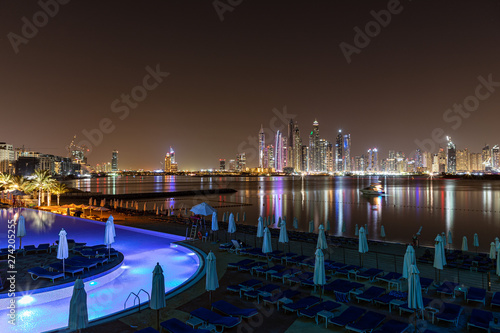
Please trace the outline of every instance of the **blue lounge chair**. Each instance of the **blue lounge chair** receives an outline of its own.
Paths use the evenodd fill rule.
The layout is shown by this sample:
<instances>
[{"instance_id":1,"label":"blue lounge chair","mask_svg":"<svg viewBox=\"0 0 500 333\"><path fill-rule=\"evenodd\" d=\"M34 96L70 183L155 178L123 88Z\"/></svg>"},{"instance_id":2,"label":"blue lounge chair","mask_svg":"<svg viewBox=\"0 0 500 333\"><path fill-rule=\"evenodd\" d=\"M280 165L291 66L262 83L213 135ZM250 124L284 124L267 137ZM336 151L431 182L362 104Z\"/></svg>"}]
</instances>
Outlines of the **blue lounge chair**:
<instances>
[{"instance_id":1,"label":"blue lounge chair","mask_svg":"<svg viewBox=\"0 0 500 333\"><path fill-rule=\"evenodd\" d=\"M459 317L462 311L462 307L459 305L451 303L443 303L443 304L440 310L435 316L435 317L439 322L439 320L446 321L453 323L457 328L458 324Z\"/></svg>"},{"instance_id":2,"label":"blue lounge chair","mask_svg":"<svg viewBox=\"0 0 500 333\"><path fill-rule=\"evenodd\" d=\"M402 333L408 330L411 326L410 324L406 323L396 320L389 320L389 321L383 324L380 328L373 332L384 333Z\"/></svg>"},{"instance_id":3,"label":"blue lounge chair","mask_svg":"<svg viewBox=\"0 0 500 333\"><path fill-rule=\"evenodd\" d=\"M46 243L42 243L44 244L39 244L36 251L37 253L40 252L44 252L48 253L50 248L50 244Z\"/></svg>"},{"instance_id":4,"label":"blue lounge chair","mask_svg":"<svg viewBox=\"0 0 500 333\"><path fill-rule=\"evenodd\" d=\"M96 262L86 262L73 258L69 258L71 259L67 259L66 262L67 264L76 267L81 267L86 268L89 272L90 268L98 267Z\"/></svg>"},{"instance_id":5,"label":"blue lounge chair","mask_svg":"<svg viewBox=\"0 0 500 333\"><path fill-rule=\"evenodd\" d=\"M275 293L280 291L280 286L275 284L269 284L255 290L247 291L243 294L245 297L250 298L257 298L258 304L260 301L259 297L266 297L271 296Z\"/></svg>"},{"instance_id":6,"label":"blue lounge chair","mask_svg":"<svg viewBox=\"0 0 500 333\"><path fill-rule=\"evenodd\" d=\"M238 270L240 266L244 266L252 263L256 260L249 259L245 259L235 263L228 263L227 267L230 268L238 268Z\"/></svg>"},{"instance_id":7,"label":"blue lounge chair","mask_svg":"<svg viewBox=\"0 0 500 333\"><path fill-rule=\"evenodd\" d=\"M496 306L500 306L500 292L495 292L492 298L490 305L490 307Z\"/></svg>"},{"instance_id":8,"label":"blue lounge chair","mask_svg":"<svg viewBox=\"0 0 500 333\"><path fill-rule=\"evenodd\" d=\"M374 268L371 268L365 271L359 272L356 273L356 278L360 278L367 279L371 282L373 282L376 277L381 275L383 274L383 270L378 269Z\"/></svg>"},{"instance_id":9,"label":"blue lounge chair","mask_svg":"<svg viewBox=\"0 0 500 333\"><path fill-rule=\"evenodd\" d=\"M221 326L221 329L227 328L231 328L237 326L241 322L241 318L238 318L220 315L212 311L202 307L201 307L189 313L191 316L199 319L209 324L216 326Z\"/></svg>"},{"instance_id":10,"label":"blue lounge chair","mask_svg":"<svg viewBox=\"0 0 500 333\"><path fill-rule=\"evenodd\" d=\"M290 263L298 265L300 265L301 262L309 258L311 258L310 257L303 255L299 255L301 256L296 256L292 258L288 259L286 259L286 262L287 264Z\"/></svg>"},{"instance_id":11,"label":"blue lounge chair","mask_svg":"<svg viewBox=\"0 0 500 333\"><path fill-rule=\"evenodd\" d=\"M456 288L458 285L458 283L447 281L445 281L438 287L436 291L437 293L446 294L452 296L454 295L455 286Z\"/></svg>"},{"instance_id":12,"label":"blue lounge chair","mask_svg":"<svg viewBox=\"0 0 500 333\"><path fill-rule=\"evenodd\" d=\"M161 327L167 331L173 333L210 333L210 331L205 329L195 329L185 323L181 321L176 318L173 318L168 320L161 323L160 324ZM152 333L155 332L159 332L155 330L150 332ZM149 333L149 331L144 331L144 333ZM137 331L140 332L142 331Z\"/></svg>"},{"instance_id":13,"label":"blue lounge chair","mask_svg":"<svg viewBox=\"0 0 500 333\"><path fill-rule=\"evenodd\" d=\"M27 254L31 252L37 253L35 252L37 252L37 248L33 245L25 245L24 248L24 253Z\"/></svg>"},{"instance_id":14,"label":"blue lounge chair","mask_svg":"<svg viewBox=\"0 0 500 333\"><path fill-rule=\"evenodd\" d=\"M59 272L63 272L71 273L74 278L74 273L83 273L84 269L83 267L75 267L68 265L64 265L64 267L63 268L63 264L59 262L55 263L53 263L48 266L58 271Z\"/></svg>"},{"instance_id":15,"label":"blue lounge chair","mask_svg":"<svg viewBox=\"0 0 500 333\"><path fill-rule=\"evenodd\" d=\"M367 301L368 302L372 303L374 299L380 296L384 293L385 293L385 288L378 287L374 286L372 286L366 290L361 294L356 296L359 304L359 300Z\"/></svg>"},{"instance_id":16,"label":"blue lounge chair","mask_svg":"<svg viewBox=\"0 0 500 333\"><path fill-rule=\"evenodd\" d=\"M288 299L290 300L299 295L300 295L300 291L296 290L289 289L278 293L271 296L263 297L262 299L264 303L264 305L268 303L273 304L278 304L278 310L279 308L279 301L281 300Z\"/></svg>"},{"instance_id":17,"label":"blue lounge chair","mask_svg":"<svg viewBox=\"0 0 500 333\"><path fill-rule=\"evenodd\" d=\"M266 275L266 281L269 273L270 274L276 273L282 271L286 269L286 266L280 265L274 265L274 266L266 268L259 268L252 270L257 274L255 275L259 275L261 273Z\"/></svg>"},{"instance_id":18,"label":"blue lounge chair","mask_svg":"<svg viewBox=\"0 0 500 333\"><path fill-rule=\"evenodd\" d=\"M394 284L397 284L397 288L399 289L399 282L402 278L402 274L400 273L394 272L390 272L383 276L380 276L376 278L377 280L387 282L389 287Z\"/></svg>"},{"instance_id":19,"label":"blue lounge chair","mask_svg":"<svg viewBox=\"0 0 500 333\"><path fill-rule=\"evenodd\" d=\"M359 319L366 311L367 310L354 306L350 306L340 314L337 316L329 319L328 322L334 324L338 326L343 327Z\"/></svg>"},{"instance_id":20,"label":"blue lounge chair","mask_svg":"<svg viewBox=\"0 0 500 333\"><path fill-rule=\"evenodd\" d=\"M407 292L401 292L392 290L388 293L382 295L373 299L373 302L376 303L384 305L388 305L391 301L396 299L401 300L407 299L407 295L408 296Z\"/></svg>"},{"instance_id":21,"label":"blue lounge chair","mask_svg":"<svg viewBox=\"0 0 500 333\"><path fill-rule=\"evenodd\" d=\"M312 272L304 272L288 278L291 286L292 283L296 283L301 284L302 282L310 279L313 278L314 273Z\"/></svg>"},{"instance_id":22,"label":"blue lounge chair","mask_svg":"<svg viewBox=\"0 0 500 333\"><path fill-rule=\"evenodd\" d=\"M331 286L330 290L334 292L336 299L336 301L345 303L349 302L350 298L350 291L358 289L363 287L365 286L361 283L348 281L346 280L340 280L337 285Z\"/></svg>"},{"instance_id":23,"label":"blue lounge chair","mask_svg":"<svg viewBox=\"0 0 500 333\"><path fill-rule=\"evenodd\" d=\"M383 321L386 317L385 315L371 311L368 311L358 320L356 322L346 325L346 329L357 332L369 332L373 330L379 326Z\"/></svg>"},{"instance_id":24,"label":"blue lounge chair","mask_svg":"<svg viewBox=\"0 0 500 333\"><path fill-rule=\"evenodd\" d=\"M304 316L310 318L315 318L318 313L322 311L333 311L341 307L341 304L328 300L329 301L324 301L314 306L310 307L306 309L301 309L298 313L299 316Z\"/></svg>"},{"instance_id":25,"label":"blue lounge chair","mask_svg":"<svg viewBox=\"0 0 500 333\"><path fill-rule=\"evenodd\" d=\"M113 248L110 248L109 251L106 247L106 249L101 249L97 250L97 254L100 255L104 255L106 257L110 256L114 256L118 257L120 252Z\"/></svg>"},{"instance_id":26,"label":"blue lounge chair","mask_svg":"<svg viewBox=\"0 0 500 333\"><path fill-rule=\"evenodd\" d=\"M227 286L227 290L229 291L238 292L240 295L241 298L241 292L244 291L252 290L258 287L263 285L263 281L256 279L251 279L243 282L238 285L231 285Z\"/></svg>"},{"instance_id":27,"label":"blue lounge chair","mask_svg":"<svg viewBox=\"0 0 500 333\"><path fill-rule=\"evenodd\" d=\"M399 311L401 316L402 311L403 312L415 313L415 309L412 309L408 307L408 303L407 302L404 304L399 306ZM432 301L432 299L423 297L422 299L423 303L423 308L427 307Z\"/></svg>"},{"instance_id":28,"label":"blue lounge chair","mask_svg":"<svg viewBox=\"0 0 500 333\"><path fill-rule=\"evenodd\" d=\"M299 269L294 268L290 268L279 272L272 273L270 274L271 280L271 282L274 278L278 279L282 279L283 284L285 283L285 279L293 276L301 272Z\"/></svg>"},{"instance_id":29,"label":"blue lounge chair","mask_svg":"<svg viewBox=\"0 0 500 333\"><path fill-rule=\"evenodd\" d=\"M356 265L349 265L342 268L338 269L334 272L334 275L338 274L347 276L348 277L350 276L348 275L352 273L356 274L359 271L361 267Z\"/></svg>"},{"instance_id":30,"label":"blue lounge chair","mask_svg":"<svg viewBox=\"0 0 500 333\"><path fill-rule=\"evenodd\" d=\"M53 283L55 279L60 278L64 278L65 275L63 273L55 272L51 272L41 267L36 267L28 269L28 273L30 273L33 280L37 280L39 278L44 278L52 280Z\"/></svg>"},{"instance_id":31,"label":"blue lounge chair","mask_svg":"<svg viewBox=\"0 0 500 333\"><path fill-rule=\"evenodd\" d=\"M285 311L297 312L303 309L306 309L319 303L320 303L320 298L319 298L315 296L307 296L307 297L300 299L296 302L284 305L283 308Z\"/></svg>"},{"instance_id":32,"label":"blue lounge chair","mask_svg":"<svg viewBox=\"0 0 500 333\"><path fill-rule=\"evenodd\" d=\"M242 318L248 318L252 317L258 313L257 309L253 308L247 308L243 309L235 306L223 300L219 300L219 301L212 303L212 310L215 309L221 312L226 315L234 317L234 316Z\"/></svg>"},{"instance_id":33,"label":"blue lounge chair","mask_svg":"<svg viewBox=\"0 0 500 333\"><path fill-rule=\"evenodd\" d=\"M268 265L266 262L256 261L246 265L241 266L237 269L240 271L251 271L254 269L260 268L264 267Z\"/></svg>"},{"instance_id":34,"label":"blue lounge chair","mask_svg":"<svg viewBox=\"0 0 500 333\"><path fill-rule=\"evenodd\" d=\"M488 331L489 327L489 323L493 320L493 315L491 312L477 309L473 309L471 313L471 315L467 324L467 327L468 331L470 326L475 327L486 330Z\"/></svg>"},{"instance_id":35,"label":"blue lounge chair","mask_svg":"<svg viewBox=\"0 0 500 333\"><path fill-rule=\"evenodd\" d=\"M481 288L471 287L467 291L466 295L466 299L467 303L470 301L479 302L485 305L486 295L486 290Z\"/></svg>"},{"instance_id":36,"label":"blue lounge chair","mask_svg":"<svg viewBox=\"0 0 500 333\"><path fill-rule=\"evenodd\" d=\"M429 278L420 277L420 282L422 290L426 293L428 293L428 288L430 287L434 280Z\"/></svg>"}]
</instances>

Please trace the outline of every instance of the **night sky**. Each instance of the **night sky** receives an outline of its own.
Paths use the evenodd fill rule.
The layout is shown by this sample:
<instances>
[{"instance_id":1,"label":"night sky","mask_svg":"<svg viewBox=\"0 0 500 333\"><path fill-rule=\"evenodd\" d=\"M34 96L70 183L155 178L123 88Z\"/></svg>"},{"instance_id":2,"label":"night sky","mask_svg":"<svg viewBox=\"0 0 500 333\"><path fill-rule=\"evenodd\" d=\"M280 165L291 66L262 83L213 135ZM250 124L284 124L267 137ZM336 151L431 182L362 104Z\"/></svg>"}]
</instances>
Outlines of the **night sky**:
<instances>
[{"instance_id":1,"label":"night sky","mask_svg":"<svg viewBox=\"0 0 500 333\"><path fill-rule=\"evenodd\" d=\"M443 120L446 110L475 95L479 75L500 82L500 1L410 1L326 1L219 0L220 6L229 6L232 11L217 13L212 1L68 1L46 22L37 1L2 0L0 4L1 49L0 106L2 122L0 140L46 153L62 155L76 133L77 141L86 140L84 131L92 131L102 125L106 132L91 145L90 165L110 161L113 148L119 150L120 169L157 169L170 145L176 150L180 170L217 167L219 158L231 159L240 151L249 151L249 166L256 166L250 136L256 138L261 124L266 128L280 127L273 109L295 116L305 143L315 118L319 121L321 137L333 141L339 128L352 134L352 156L377 146L383 159L391 148L409 153L419 147L414 141L429 138L434 128L442 128L460 149L467 147L477 153L485 143L492 145L499 143L500 83L490 87L489 97L481 99L477 110L447 121ZM348 63L339 44L355 46L355 26L364 31L367 23L375 20L370 11L387 10L388 6L394 10L389 23L354 53ZM120 99L132 91L143 100L128 106ZM23 35L24 16L31 24L34 14L40 27L36 33L26 28ZM149 91L142 88L144 77L157 69L162 73L145 81ZM481 97L489 92L483 86Z\"/></svg>"}]
</instances>

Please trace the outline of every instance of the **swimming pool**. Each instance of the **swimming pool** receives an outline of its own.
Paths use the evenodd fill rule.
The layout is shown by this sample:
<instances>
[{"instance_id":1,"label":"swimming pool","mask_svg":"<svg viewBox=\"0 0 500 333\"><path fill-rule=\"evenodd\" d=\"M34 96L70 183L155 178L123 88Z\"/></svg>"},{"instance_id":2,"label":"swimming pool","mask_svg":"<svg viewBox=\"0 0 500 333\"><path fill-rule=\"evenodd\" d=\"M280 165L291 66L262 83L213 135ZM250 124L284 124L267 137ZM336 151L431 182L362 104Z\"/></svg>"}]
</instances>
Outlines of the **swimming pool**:
<instances>
[{"instance_id":1,"label":"swimming pool","mask_svg":"<svg viewBox=\"0 0 500 333\"><path fill-rule=\"evenodd\" d=\"M114 248L123 253L124 257L123 263L103 276L86 278L84 282L87 293L89 320L105 317L124 310L124 304L130 292L138 293L141 288L150 293L152 281L152 272L157 262L162 266L165 277L165 291L168 292L186 283L201 271L202 260L198 254L190 249L173 243L185 238L178 236L123 226L115 225L116 233ZM16 291L16 326L9 324L7 318L10 299L5 293L0 296L0 332L42 332L67 327L69 304L74 283L67 285L61 285L38 291ZM23 245L37 245L41 243L54 243L58 238L58 234L62 227L66 230L68 239L73 239L77 242L85 242L90 245L103 244L105 223L54 214L37 210L23 209L22 213L25 218L27 233L23 240ZM13 219L19 209L0 210L1 239L0 247L7 247L7 222ZM134 305L133 296L127 303L127 309ZM147 294L141 293L141 302L147 301Z\"/></svg>"}]
</instances>

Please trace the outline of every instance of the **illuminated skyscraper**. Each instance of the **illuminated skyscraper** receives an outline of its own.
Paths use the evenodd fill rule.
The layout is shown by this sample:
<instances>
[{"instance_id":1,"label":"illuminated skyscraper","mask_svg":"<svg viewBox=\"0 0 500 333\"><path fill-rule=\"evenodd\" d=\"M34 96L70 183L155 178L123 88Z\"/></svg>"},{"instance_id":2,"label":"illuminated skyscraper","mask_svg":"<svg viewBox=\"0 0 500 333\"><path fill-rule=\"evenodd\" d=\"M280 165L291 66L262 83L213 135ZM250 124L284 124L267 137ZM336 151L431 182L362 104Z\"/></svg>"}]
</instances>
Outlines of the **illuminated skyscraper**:
<instances>
[{"instance_id":1,"label":"illuminated skyscraper","mask_svg":"<svg viewBox=\"0 0 500 333\"><path fill-rule=\"evenodd\" d=\"M309 152L309 146L303 145L302 148L302 171L305 172L309 171L310 167L309 165L310 161Z\"/></svg>"},{"instance_id":2,"label":"illuminated skyscraper","mask_svg":"<svg viewBox=\"0 0 500 333\"><path fill-rule=\"evenodd\" d=\"M322 160L320 156L320 145L319 124L317 120L316 119L313 123L313 129L312 133L313 137L313 147L314 145L313 154L313 160L314 170L312 171L321 171L321 166ZM309 154L311 155L311 150Z\"/></svg>"},{"instance_id":3,"label":"illuminated skyscraper","mask_svg":"<svg viewBox=\"0 0 500 333\"><path fill-rule=\"evenodd\" d=\"M296 172L297 171L301 171L302 169L302 140L301 140L299 128L297 122L296 122L294 126L293 133L293 166Z\"/></svg>"},{"instance_id":4,"label":"illuminated skyscraper","mask_svg":"<svg viewBox=\"0 0 500 333\"><path fill-rule=\"evenodd\" d=\"M224 159L219 159L219 170L221 171L225 171L226 167L226 160Z\"/></svg>"},{"instance_id":5,"label":"illuminated skyscraper","mask_svg":"<svg viewBox=\"0 0 500 333\"><path fill-rule=\"evenodd\" d=\"M491 152L490 148L488 144L486 144L484 148L483 146L481 157L482 157L483 170L488 171L490 171L492 162L491 159Z\"/></svg>"},{"instance_id":6,"label":"illuminated skyscraper","mask_svg":"<svg viewBox=\"0 0 500 333\"><path fill-rule=\"evenodd\" d=\"M118 171L118 151L116 150L115 149L112 153L111 167L111 171L115 172Z\"/></svg>"},{"instance_id":7,"label":"illuminated skyscraper","mask_svg":"<svg viewBox=\"0 0 500 333\"><path fill-rule=\"evenodd\" d=\"M265 164L266 164L264 159L265 149L265 135L264 130L262 124L261 127L259 134L259 168L265 168Z\"/></svg>"},{"instance_id":8,"label":"illuminated skyscraper","mask_svg":"<svg viewBox=\"0 0 500 333\"><path fill-rule=\"evenodd\" d=\"M457 169L456 160L456 148L455 144L451 141L451 137L447 137L447 172L451 174L456 174Z\"/></svg>"},{"instance_id":9,"label":"illuminated skyscraper","mask_svg":"<svg viewBox=\"0 0 500 333\"><path fill-rule=\"evenodd\" d=\"M337 172L342 172L344 171L343 162L343 157L344 155L343 150L344 146L343 141L343 137L341 129L340 128L338 134L336 138L335 149L335 160L334 158L335 170Z\"/></svg>"},{"instance_id":10,"label":"illuminated skyscraper","mask_svg":"<svg viewBox=\"0 0 500 333\"><path fill-rule=\"evenodd\" d=\"M237 154L236 165L237 172L238 171L245 171L246 169L246 154L244 153L240 153L242 154Z\"/></svg>"},{"instance_id":11,"label":"illuminated skyscraper","mask_svg":"<svg viewBox=\"0 0 500 333\"><path fill-rule=\"evenodd\" d=\"M348 172L352 171L351 160L351 139L350 134L344 134L343 139L343 157L342 155L343 163L343 170L344 172Z\"/></svg>"},{"instance_id":12,"label":"illuminated skyscraper","mask_svg":"<svg viewBox=\"0 0 500 333\"><path fill-rule=\"evenodd\" d=\"M388 158L386 162L386 171L389 172L396 172L396 158L395 151L393 150L389 150L389 153Z\"/></svg>"},{"instance_id":13,"label":"illuminated skyscraper","mask_svg":"<svg viewBox=\"0 0 500 333\"><path fill-rule=\"evenodd\" d=\"M283 171L284 166L283 155L283 140L281 131L278 130L276 133L275 140L275 157L274 155L275 160L275 164L274 166L276 171Z\"/></svg>"},{"instance_id":14,"label":"illuminated skyscraper","mask_svg":"<svg viewBox=\"0 0 500 333\"><path fill-rule=\"evenodd\" d=\"M459 173L465 173L470 171L470 165L469 152L467 148L466 148L462 150L457 150L456 155L456 171Z\"/></svg>"},{"instance_id":15,"label":"illuminated skyscraper","mask_svg":"<svg viewBox=\"0 0 500 333\"><path fill-rule=\"evenodd\" d=\"M378 158L378 149L376 148L372 148L374 149L369 149L367 153L368 155L368 160L366 172L377 172L379 171Z\"/></svg>"},{"instance_id":16,"label":"illuminated skyscraper","mask_svg":"<svg viewBox=\"0 0 500 333\"><path fill-rule=\"evenodd\" d=\"M294 167L294 148L293 150L294 144L294 126L293 121L291 118L288 124L288 132L286 148L286 167Z\"/></svg>"},{"instance_id":17,"label":"illuminated skyscraper","mask_svg":"<svg viewBox=\"0 0 500 333\"><path fill-rule=\"evenodd\" d=\"M492 149L491 151L492 167L495 170L499 170L500 168L500 150L499 145L495 145Z\"/></svg>"}]
</instances>

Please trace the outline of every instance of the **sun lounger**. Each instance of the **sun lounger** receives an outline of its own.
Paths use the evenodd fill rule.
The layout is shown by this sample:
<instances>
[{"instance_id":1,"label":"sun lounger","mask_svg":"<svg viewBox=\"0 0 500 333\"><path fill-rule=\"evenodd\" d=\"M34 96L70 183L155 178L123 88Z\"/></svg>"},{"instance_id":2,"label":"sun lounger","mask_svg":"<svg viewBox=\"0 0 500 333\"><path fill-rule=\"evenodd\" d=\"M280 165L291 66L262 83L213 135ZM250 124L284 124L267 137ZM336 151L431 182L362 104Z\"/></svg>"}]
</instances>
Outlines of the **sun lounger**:
<instances>
[{"instance_id":1,"label":"sun lounger","mask_svg":"<svg viewBox=\"0 0 500 333\"><path fill-rule=\"evenodd\" d=\"M380 276L376 278L377 280L387 282L389 286L390 285L396 283L400 284L399 283L399 282L402 278L402 274L400 273L394 272L390 272L382 276Z\"/></svg>"},{"instance_id":2,"label":"sun lounger","mask_svg":"<svg viewBox=\"0 0 500 333\"><path fill-rule=\"evenodd\" d=\"M73 258L69 258L71 259L66 259L66 263L69 265L76 267L81 267L85 268L89 271L92 268L97 267L97 262L87 262Z\"/></svg>"},{"instance_id":3,"label":"sun lounger","mask_svg":"<svg viewBox=\"0 0 500 333\"><path fill-rule=\"evenodd\" d=\"M399 311L401 316L402 311L403 312L415 313L415 309L410 309L408 306L408 302L406 302L406 303L399 306ZM432 301L432 300L433 299L424 297L422 298L423 304L423 308L427 307Z\"/></svg>"},{"instance_id":4,"label":"sun lounger","mask_svg":"<svg viewBox=\"0 0 500 333\"><path fill-rule=\"evenodd\" d=\"M420 277L420 282L422 290L426 293L428 293L428 288L430 287L434 280L429 278Z\"/></svg>"},{"instance_id":5,"label":"sun lounger","mask_svg":"<svg viewBox=\"0 0 500 333\"><path fill-rule=\"evenodd\" d=\"M493 320L493 315L491 312L477 309L473 309L471 313L471 315L467 324L467 327L468 331L470 326L475 327L486 330L488 331L489 327L489 323Z\"/></svg>"},{"instance_id":6,"label":"sun lounger","mask_svg":"<svg viewBox=\"0 0 500 333\"><path fill-rule=\"evenodd\" d=\"M24 253L27 254L31 252L32 252L36 253L37 251L36 247L33 245L25 245L24 248Z\"/></svg>"},{"instance_id":7,"label":"sun lounger","mask_svg":"<svg viewBox=\"0 0 500 333\"><path fill-rule=\"evenodd\" d=\"M266 275L266 281L268 277L268 274L271 274L276 273L282 271L286 269L286 266L280 265L274 265L274 266L266 268L260 268L254 269L253 268L252 273L255 272L257 276L261 273Z\"/></svg>"},{"instance_id":8,"label":"sun lounger","mask_svg":"<svg viewBox=\"0 0 500 333\"><path fill-rule=\"evenodd\" d=\"M301 272L299 269L294 268L290 268L279 272L272 273L270 274L271 280L271 282L274 278L278 279L282 279L283 284L285 283L285 279L293 276Z\"/></svg>"},{"instance_id":9,"label":"sun lounger","mask_svg":"<svg viewBox=\"0 0 500 333\"><path fill-rule=\"evenodd\" d=\"M63 264L59 262L55 263L53 263L48 266L58 271L59 272L63 272L71 273L74 278L74 273L83 273L84 269L83 267L75 267L68 265L64 265L64 267L63 268Z\"/></svg>"},{"instance_id":10,"label":"sun lounger","mask_svg":"<svg viewBox=\"0 0 500 333\"><path fill-rule=\"evenodd\" d=\"M234 317L234 316L242 318L248 318L252 317L258 313L257 309L253 308L246 308L244 309L237 307L230 303L224 300L220 300L213 303L212 304L212 310L215 309L221 312L226 315Z\"/></svg>"},{"instance_id":11,"label":"sun lounger","mask_svg":"<svg viewBox=\"0 0 500 333\"><path fill-rule=\"evenodd\" d=\"M268 303L273 304L278 304L278 310L279 308L279 301L284 300L290 300L300 294L300 291L296 290L289 289L278 293L271 296L261 298L263 299L264 305Z\"/></svg>"},{"instance_id":12,"label":"sun lounger","mask_svg":"<svg viewBox=\"0 0 500 333\"><path fill-rule=\"evenodd\" d=\"M241 298L241 292L244 291L252 290L258 287L263 285L263 281L255 279L251 279L241 283L238 285L231 285L227 287L228 292L229 291L237 292L239 293Z\"/></svg>"},{"instance_id":13,"label":"sun lounger","mask_svg":"<svg viewBox=\"0 0 500 333\"><path fill-rule=\"evenodd\" d=\"M71 258L71 259L85 263L94 263L103 265L104 263L108 262L108 258L106 257L91 258L87 258L80 256L75 256Z\"/></svg>"},{"instance_id":14,"label":"sun lounger","mask_svg":"<svg viewBox=\"0 0 500 333\"><path fill-rule=\"evenodd\" d=\"M60 278L64 278L65 275L63 273L55 272L51 272L41 267L36 267L28 269L28 273L30 273L33 280L37 280L39 278L44 278L52 280L53 283L55 279Z\"/></svg>"},{"instance_id":15,"label":"sun lounger","mask_svg":"<svg viewBox=\"0 0 500 333\"><path fill-rule=\"evenodd\" d=\"M490 307L496 306L500 306L500 292L495 292L493 295L490 305Z\"/></svg>"},{"instance_id":16,"label":"sun lounger","mask_svg":"<svg viewBox=\"0 0 500 333\"><path fill-rule=\"evenodd\" d=\"M299 316L304 316L310 318L315 318L319 312L324 311L333 311L341 307L341 304L328 300L329 301L324 301L314 306L310 307L306 309L301 309L298 313Z\"/></svg>"},{"instance_id":17,"label":"sun lounger","mask_svg":"<svg viewBox=\"0 0 500 333\"><path fill-rule=\"evenodd\" d=\"M303 281L308 280L312 278L314 274L313 272L304 272L291 277L288 277L288 281L290 282L290 286L293 283L299 283L299 284Z\"/></svg>"},{"instance_id":18,"label":"sun lounger","mask_svg":"<svg viewBox=\"0 0 500 333\"><path fill-rule=\"evenodd\" d=\"M320 298L319 298L315 296L307 296L307 297L300 299L296 302L288 304L283 305L283 309L286 311L297 312L303 309L306 309L319 303L320 303Z\"/></svg>"},{"instance_id":19,"label":"sun lounger","mask_svg":"<svg viewBox=\"0 0 500 333\"><path fill-rule=\"evenodd\" d=\"M393 290L388 293L382 295L373 299L373 302L378 304L387 305L393 300L397 299L400 300L407 299L408 294L405 292L395 291Z\"/></svg>"},{"instance_id":20,"label":"sun lounger","mask_svg":"<svg viewBox=\"0 0 500 333\"><path fill-rule=\"evenodd\" d=\"M436 315L435 313L435 317L439 322L439 320L446 321L453 323L457 328L458 324L459 317L462 311L462 307L459 305L451 303L443 303L443 304L440 310Z\"/></svg>"},{"instance_id":21,"label":"sun lounger","mask_svg":"<svg viewBox=\"0 0 500 333\"><path fill-rule=\"evenodd\" d=\"M220 315L212 311L202 307L190 312L190 316L198 318L209 324L216 326L221 326L222 330L225 328L231 328L237 326L241 322L241 318L238 318Z\"/></svg>"},{"instance_id":22,"label":"sun lounger","mask_svg":"<svg viewBox=\"0 0 500 333\"><path fill-rule=\"evenodd\" d=\"M383 274L383 270L378 269L374 268L371 268L365 271L359 272L356 273L356 279L359 278L367 279L371 282L373 282L376 277L379 276Z\"/></svg>"},{"instance_id":23,"label":"sun lounger","mask_svg":"<svg viewBox=\"0 0 500 333\"><path fill-rule=\"evenodd\" d=\"M402 322L397 320L389 320L389 321L383 324L380 328L373 332L382 333L402 333L408 330L411 326L409 323Z\"/></svg>"},{"instance_id":24,"label":"sun lounger","mask_svg":"<svg viewBox=\"0 0 500 333\"><path fill-rule=\"evenodd\" d=\"M240 250L240 254L244 254L256 256L258 254L262 253L262 249L260 248L253 248L249 249L244 249Z\"/></svg>"},{"instance_id":25,"label":"sun lounger","mask_svg":"<svg viewBox=\"0 0 500 333\"><path fill-rule=\"evenodd\" d=\"M245 259L235 263L228 263L227 267L230 268L238 268L238 270L240 266L244 266L254 262L256 260L249 259Z\"/></svg>"},{"instance_id":26,"label":"sun lounger","mask_svg":"<svg viewBox=\"0 0 500 333\"><path fill-rule=\"evenodd\" d=\"M274 293L279 292L280 288L280 286L273 284L268 284L257 289L249 291L244 292L244 296L248 298L257 298L258 303L260 302L259 298L262 297L272 296Z\"/></svg>"},{"instance_id":27,"label":"sun lounger","mask_svg":"<svg viewBox=\"0 0 500 333\"><path fill-rule=\"evenodd\" d=\"M338 269L334 272L334 275L338 274L347 276L348 278L350 274L355 274L359 271L360 267L361 266L353 265L349 265L342 268Z\"/></svg>"},{"instance_id":28,"label":"sun lounger","mask_svg":"<svg viewBox=\"0 0 500 333\"><path fill-rule=\"evenodd\" d=\"M338 326L343 327L359 319L366 311L367 310L354 306L350 306L340 314L337 316L329 319L328 322L334 324Z\"/></svg>"},{"instance_id":29,"label":"sun lounger","mask_svg":"<svg viewBox=\"0 0 500 333\"><path fill-rule=\"evenodd\" d=\"M232 243L223 243L219 245L219 250L222 251L227 251L234 246L233 245Z\"/></svg>"},{"instance_id":30,"label":"sun lounger","mask_svg":"<svg viewBox=\"0 0 500 333\"><path fill-rule=\"evenodd\" d=\"M437 288L436 292L438 293L445 294L453 296L454 294L455 287L458 286L458 283L447 281L445 281Z\"/></svg>"},{"instance_id":31,"label":"sun lounger","mask_svg":"<svg viewBox=\"0 0 500 333\"><path fill-rule=\"evenodd\" d=\"M299 255L301 256L296 256L292 258L288 259L286 259L286 264L288 264L289 263L298 265L303 261L309 258L311 258L310 257L303 255Z\"/></svg>"},{"instance_id":32,"label":"sun lounger","mask_svg":"<svg viewBox=\"0 0 500 333\"><path fill-rule=\"evenodd\" d=\"M341 279L338 279L324 286L324 291L333 291L336 297L336 301L346 303L351 299L349 295L350 291L364 287L364 285L360 283Z\"/></svg>"},{"instance_id":33,"label":"sun lounger","mask_svg":"<svg viewBox=\"0 0 500 333\"><path fill-rule=\"evenodd\" d=\"M173 318L168 320L161 323L160 324L161 327L168 332L175 333L209 333L210 331L211 330L201 329L195 329L183 322L176 318ZM149 331L144 331L144 333L149 333ZM153 331L150 332L159 332L155 330ZM136 333L139 332L143 332L141 331L137 331Z\"/></svg>"},{"instance_id":34,"label":"sun lounger","mask_svg":"<svg viewBox=\"0 0 500 333\"><path fill-rule=\"evenodd\" d=\"M241 266L237 269L240 271L252 271L253 269L262 268L268 265L268 263L266 262L257 261L246 265Z\"/></svg>"},{"instance_id":35,"label":"sun lounger","mask_svg":"<svg viewBox=\"0 0 500 333\"><path fill-rule=\"evenodd\" d=\"M118 257L120 252L113 248L110 249L101 249L97 250L97 254L100 255L104 255L106 257L110 256L114 256Z\"/></svg>"},{"instance_id":36,"label":"sun lounger","mask_svg":"<svg viewBox=\"0 0 500 333\"><path fill-rule=\"evenodd\" d=\"M467 303L470 301L479 302L485 305L486 295L486 290L481 288L471 287L467 291L466 295L466 299Z\"/></svg>"},{"instance_id":37,"label":"sun lounger","mask_svg":"<svg viewBox=\"0 0 500 333\"><path fill-rule=\"evenodd\" d=\"M42 244L39 244L36 250L37 254L39 252L44 252L48 253L50 248L50 244L46 243Z\"/></svg>"},{"instance_id":38,"label":"sun lounger","mask_svg":"<svg viewBox=\"0 0 500 333\"><path fill-rule=\"evenodd\" d=\"M378 297L384 293L385 293L385 288L378 287L374 286L372 286L366 290L362 293L356 296L359 304L360 299L361 300L366 301L372 303L375 298Z\"/></svg>"},{"instance_id":39,"label":"sun lounger","mask_svg":"<svg viewBox=\"0 0 500 333\"><path fill-rule=\"evenodd\" d=\"M368 311L358 320L356 322L346 325L346 329L356 332L370 332L379 326L383 321L386 317L385 315L371 311Z\"/></svg>"}]
</instances>

